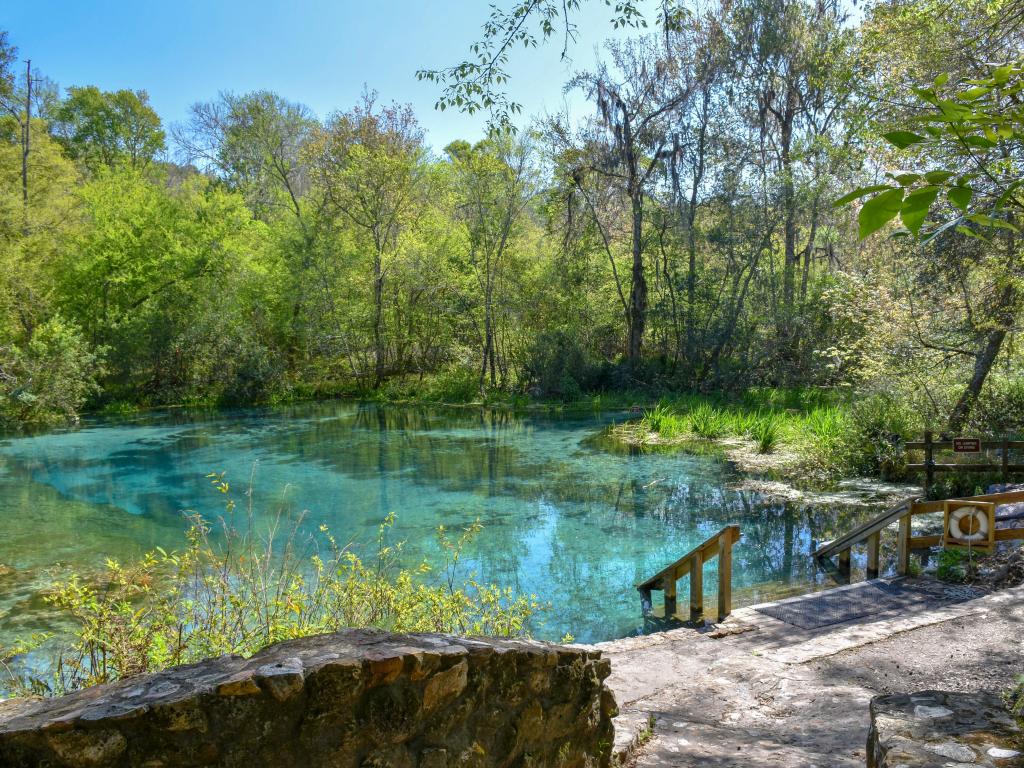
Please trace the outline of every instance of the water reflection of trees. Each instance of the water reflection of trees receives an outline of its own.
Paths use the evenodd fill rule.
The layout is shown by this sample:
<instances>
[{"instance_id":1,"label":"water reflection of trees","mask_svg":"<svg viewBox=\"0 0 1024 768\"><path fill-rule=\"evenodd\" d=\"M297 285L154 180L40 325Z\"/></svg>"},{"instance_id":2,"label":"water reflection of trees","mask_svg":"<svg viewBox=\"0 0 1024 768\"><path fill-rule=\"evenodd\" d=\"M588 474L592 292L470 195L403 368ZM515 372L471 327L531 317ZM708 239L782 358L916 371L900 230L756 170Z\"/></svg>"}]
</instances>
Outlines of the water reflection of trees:
<instances>
[{"instance_id":1,"label":"water reflection of trees","mask_svg":"<svg viewBox=\"0 0 1024 768\"><path fill-rule=\"evenodd\" d=\"M173 489L192 452L214 448L270 455L285 478L293 464L297 478L314 466L326 471L308 476L330 487L304 490L344 510L335 517L351 530L334 530L343 541L357 534L369 545L377 522L393 510L399 517L395 538L410 538L409 558L436 551L431 530L440 522L454 528L480 518L486 527L481 540L467 554L466 566L486 578L536 593L556 604L556 615L546 636L556 636L565 628L587 639L625 633L641 623L634 585L728 524L740 524L744 536L734 554L738 596L744 586L805 583L815 575L810 552L817 541L834 538L866 517L869 511L854 507L772 503L751 492L731 490L723 470L711 457L613 455L580 438L599 426L595 421L517 415L502 411L325 403L295 406L267 415L245 411L207 424L205 416L149 445L130 445L117 454L91 457L108 465L109 478L136 466L140 472L161 472L159 484ZM715 588L714 564L705 579L709 592ZM295 508L309 507L309 497L295 497ZM180 525L179 516L157 516ZM54 465L53 472L78 470Z\"/></svg>"}]
</instances>

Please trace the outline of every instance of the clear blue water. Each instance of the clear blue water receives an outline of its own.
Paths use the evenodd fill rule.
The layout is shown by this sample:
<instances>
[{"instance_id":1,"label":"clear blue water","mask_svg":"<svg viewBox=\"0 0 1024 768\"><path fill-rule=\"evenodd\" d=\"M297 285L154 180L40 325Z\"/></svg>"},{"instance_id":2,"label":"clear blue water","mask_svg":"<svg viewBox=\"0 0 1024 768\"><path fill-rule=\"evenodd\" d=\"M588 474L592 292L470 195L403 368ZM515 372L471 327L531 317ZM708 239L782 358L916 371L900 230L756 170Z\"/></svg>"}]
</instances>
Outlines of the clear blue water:
<instances>
[{"instance_id":1,"label":"clear blue water","mask_svg":"<svg viewBox=\"0 0 1024 768\"><path fill-rule=\"evenodd\" d=\"M801 590L820 579L809 556L812 544L856 522L860 511L771 503L750 492L729 490L735 476L713 456L617 453L595 437L620 414L561 417L464 410L330 402L269 409L210 412L160 412L119 420L89 420L78 429L4 439L0 445L0 563L15 569L0 578L0 641L53 622L39 595L57 567L98 565L106 555L126 559L158 544L168 549L182 544L183 509L214 516L222 511L223 498L209 487L208 472L224 472L237 489L253 484L258 515L305 513L310 532L324 522L338 538L370 553L380 521L391 511L398 516L390 538L405 541L404 561L411 566L437 553L436 527L460 528L480 518L485 529L469 550L465 570L551 603L533 634L552 640L570 632L581 642L631 635L644 629L635 585L726 524L740 524L744 537L735 552L735 596L741 604ZM713 568L705 576L710 596L716 583Z\"/></svg>"}]
</instances>

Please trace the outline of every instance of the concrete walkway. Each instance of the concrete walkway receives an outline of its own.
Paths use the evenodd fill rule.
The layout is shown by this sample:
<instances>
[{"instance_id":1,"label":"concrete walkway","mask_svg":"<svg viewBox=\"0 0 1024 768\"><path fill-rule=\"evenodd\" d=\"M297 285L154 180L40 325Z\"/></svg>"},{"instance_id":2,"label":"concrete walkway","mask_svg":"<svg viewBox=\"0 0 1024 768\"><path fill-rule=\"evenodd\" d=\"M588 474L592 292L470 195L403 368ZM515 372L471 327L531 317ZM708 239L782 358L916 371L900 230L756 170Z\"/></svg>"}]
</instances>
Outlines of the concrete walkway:
<instances>
[{"instance_id":1,"label":"concrete walkway","mask_svg":"<svg viewBox=\"0 0 1024 768\"><path fill-rule=\"evenodd\" d=\"M869 717L868 704L873 695L935 688L947 690L1005 690L1024 669L1024 586L976 597L927 579L907 580L900 582L905 599L901 608L815 629L804 629L765 615L756 606L737 610L727 621L702 632L680 629L596 645L611 659L613 673L609 680L622 712L616 742L623 755L653 717L653 735L631 755L637 766L794 766L822 768L864 766ZM859 598L861 585L851 585L849 598Z\"/></svg>"}]
</instances>

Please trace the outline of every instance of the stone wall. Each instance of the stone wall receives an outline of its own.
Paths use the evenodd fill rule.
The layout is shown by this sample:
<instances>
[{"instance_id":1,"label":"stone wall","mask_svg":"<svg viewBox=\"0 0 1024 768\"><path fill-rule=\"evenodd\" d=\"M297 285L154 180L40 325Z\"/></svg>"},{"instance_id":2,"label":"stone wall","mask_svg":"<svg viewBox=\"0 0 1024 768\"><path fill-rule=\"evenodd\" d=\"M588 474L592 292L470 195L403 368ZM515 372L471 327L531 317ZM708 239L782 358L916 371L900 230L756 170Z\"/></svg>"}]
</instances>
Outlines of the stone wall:
<instances>
[{"instance_id":1,"label":"stone wall","mask_svg":"<svg viewBox=\"0 0 1024 768\"><path fill-rule=\"evenodd\" d=\"M0 766L66 766L70 768L141 766L148 768L210 766L313 768L467 768L499 766L586 768L606 766L612 742L613 697L603 682L611 669L598 652L525 641L457 638L439 635L395 635L369 630L352 630L277 644L248 659L223 657L47 700L13 700L0 704Z\"/></svg>"},{"instance_id":2,"label":"stone wall","mask_svg":"<svg viewBox=\"0 0 1024 768\"><path fill-rule=\"evenodd\" d=\"M987 693L950 693L938 691L925 691L916 693L875 697L870 704L871 722L867 747L867 768L947 768L951 766L988 766L992 768L1015 766L1024 766L1024 732L1007 710L1000 695Z\"/></svg>"}]
</instances>

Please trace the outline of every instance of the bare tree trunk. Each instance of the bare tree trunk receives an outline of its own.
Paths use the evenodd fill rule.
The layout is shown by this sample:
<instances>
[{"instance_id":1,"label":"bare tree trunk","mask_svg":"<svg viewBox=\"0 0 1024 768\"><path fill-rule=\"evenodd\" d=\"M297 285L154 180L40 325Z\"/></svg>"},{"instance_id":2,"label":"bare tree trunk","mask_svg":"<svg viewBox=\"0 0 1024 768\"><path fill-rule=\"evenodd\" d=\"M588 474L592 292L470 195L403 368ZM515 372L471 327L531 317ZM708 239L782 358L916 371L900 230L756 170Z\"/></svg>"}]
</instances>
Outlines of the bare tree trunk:
<instances>
[{"instance_id":1,"label":"bare tree trunk","mask_svg":"<svg viewBox=\"0 0 1024 768\"><path fill-rule=\"evenodd\" d=\"M629 330L627 356L629 361L635 369L641 363L642 342L646 324L647 304L647 286L644 271L642 247L642 196L638 191L632 195L632 283L629 306Z\"/></svg>"},{"instance_id":2,"label":"bare tree trunk","mask_svg":"<svg viewBox=\"0 0 1024 768\"><path fill-rule=\"evenodd\" d=\"M952 435L962 430L982 390L988 375L999 353L1007 332L1004 328L991 331L986 335L982 347L976 355L974 367L971 378L957 402L949 418L947 429Z\"/></svg>"},{"instance_id":3,"label":"bare tree trunk","mask_svg":"<svg viewBox=\"0 0 1024 768\"><path fill-rule=\"evenodd\" d=\"M976 354L974 366L971 377L950 415L946 429L951 433L956 433L963 429L983 388L992 367L1000 352L1009 328L1013 321L1014 310L1019 298L1018 292L1011 284L1003 290L1000 303L1002 309L999 327L990 330L984 337L980 348Z\"/></svg>"},{"instance_id":4,"label":"bare tree trunk","mask_svg":"<svg viewBox=\"0 0 1024 768\"><path fill-rule=\"evenodd\" d=\"M383 380L384 374L383 317L383 294L384 280L381 251L377 249L373 265L374 271L374 297L375 305L373 333L374 341L374 379L374 386L379 387Z\"/></svg>"},{"instance_id":5,"label":"bare tree trunk","mask_svg":"<svg viewBox=\"0 0 1024 768\"><path fill-rule=\"evenodd\" d=\"M479 380L479 388L482 393L489 367L490 369L492 387L495 381L494 360L493 348L494 344L494 338L491 311L491 291L489 285L485 289L484 326L484 339Z\"/></svg>"},{"instance_id":6,"label":"bare tree trunk","mask_svg":"<svg viewBox=\"0 0 1024 768\"><path fill-rule=\"evenodd\" d=\"M696 164L694 171L688 208L686 214L688 241L687 302L686 315L686 358L691 370L696 370L696 337L695 333L696 319L696 265L697 243L695 225L699 189L705 173L708 115L711 92L710 87L706 85L702 92L701 124L698 134Z\"/></svg>"},{"instance_id":7,"label":"bare tree trunk","mask_svg":"<svg viewBox=\"0 0 1024 768\"><path fill-rule=\"evenodd\" d=\"M488 346L489 352L490 381L492 389L497 386L496 373L497 367L495 361L495 350L496 346L493 329L493 325L492 323L488 330L489 336Z\"/></svg>"},{"instance_id":8,"label":"bare tree trunk","mask_svg":"<svg viewBox=\"0 0 1024 768\"><path fill-rule=\"evenodd\" d=\"M783 366L782 375L788 379L791 375L794 310L795 284L795 275L797 262L796 245L796 200L791 151L793 129L797 105L797 92L792 86L788 89L786 104L782 117L780 129L782 184L782 193L784 213L784 255L782 308L780 322L780 350Z\"/></svg>"},{"instance_id":9,"label":"bare tree trunk","mask_svg":"<svg viewBox=\"0 0 1024 768\"><path fill-rule=\"evenodd\" d=\"M22 212L23 218L23 231L24 235L29 235L29 224L28 163L31 145L32 97L31 60L27 60L25 79L26 85L25 108L25 117L22 129L21 175L23 204Z\"/></svg>"}]
</instances>

